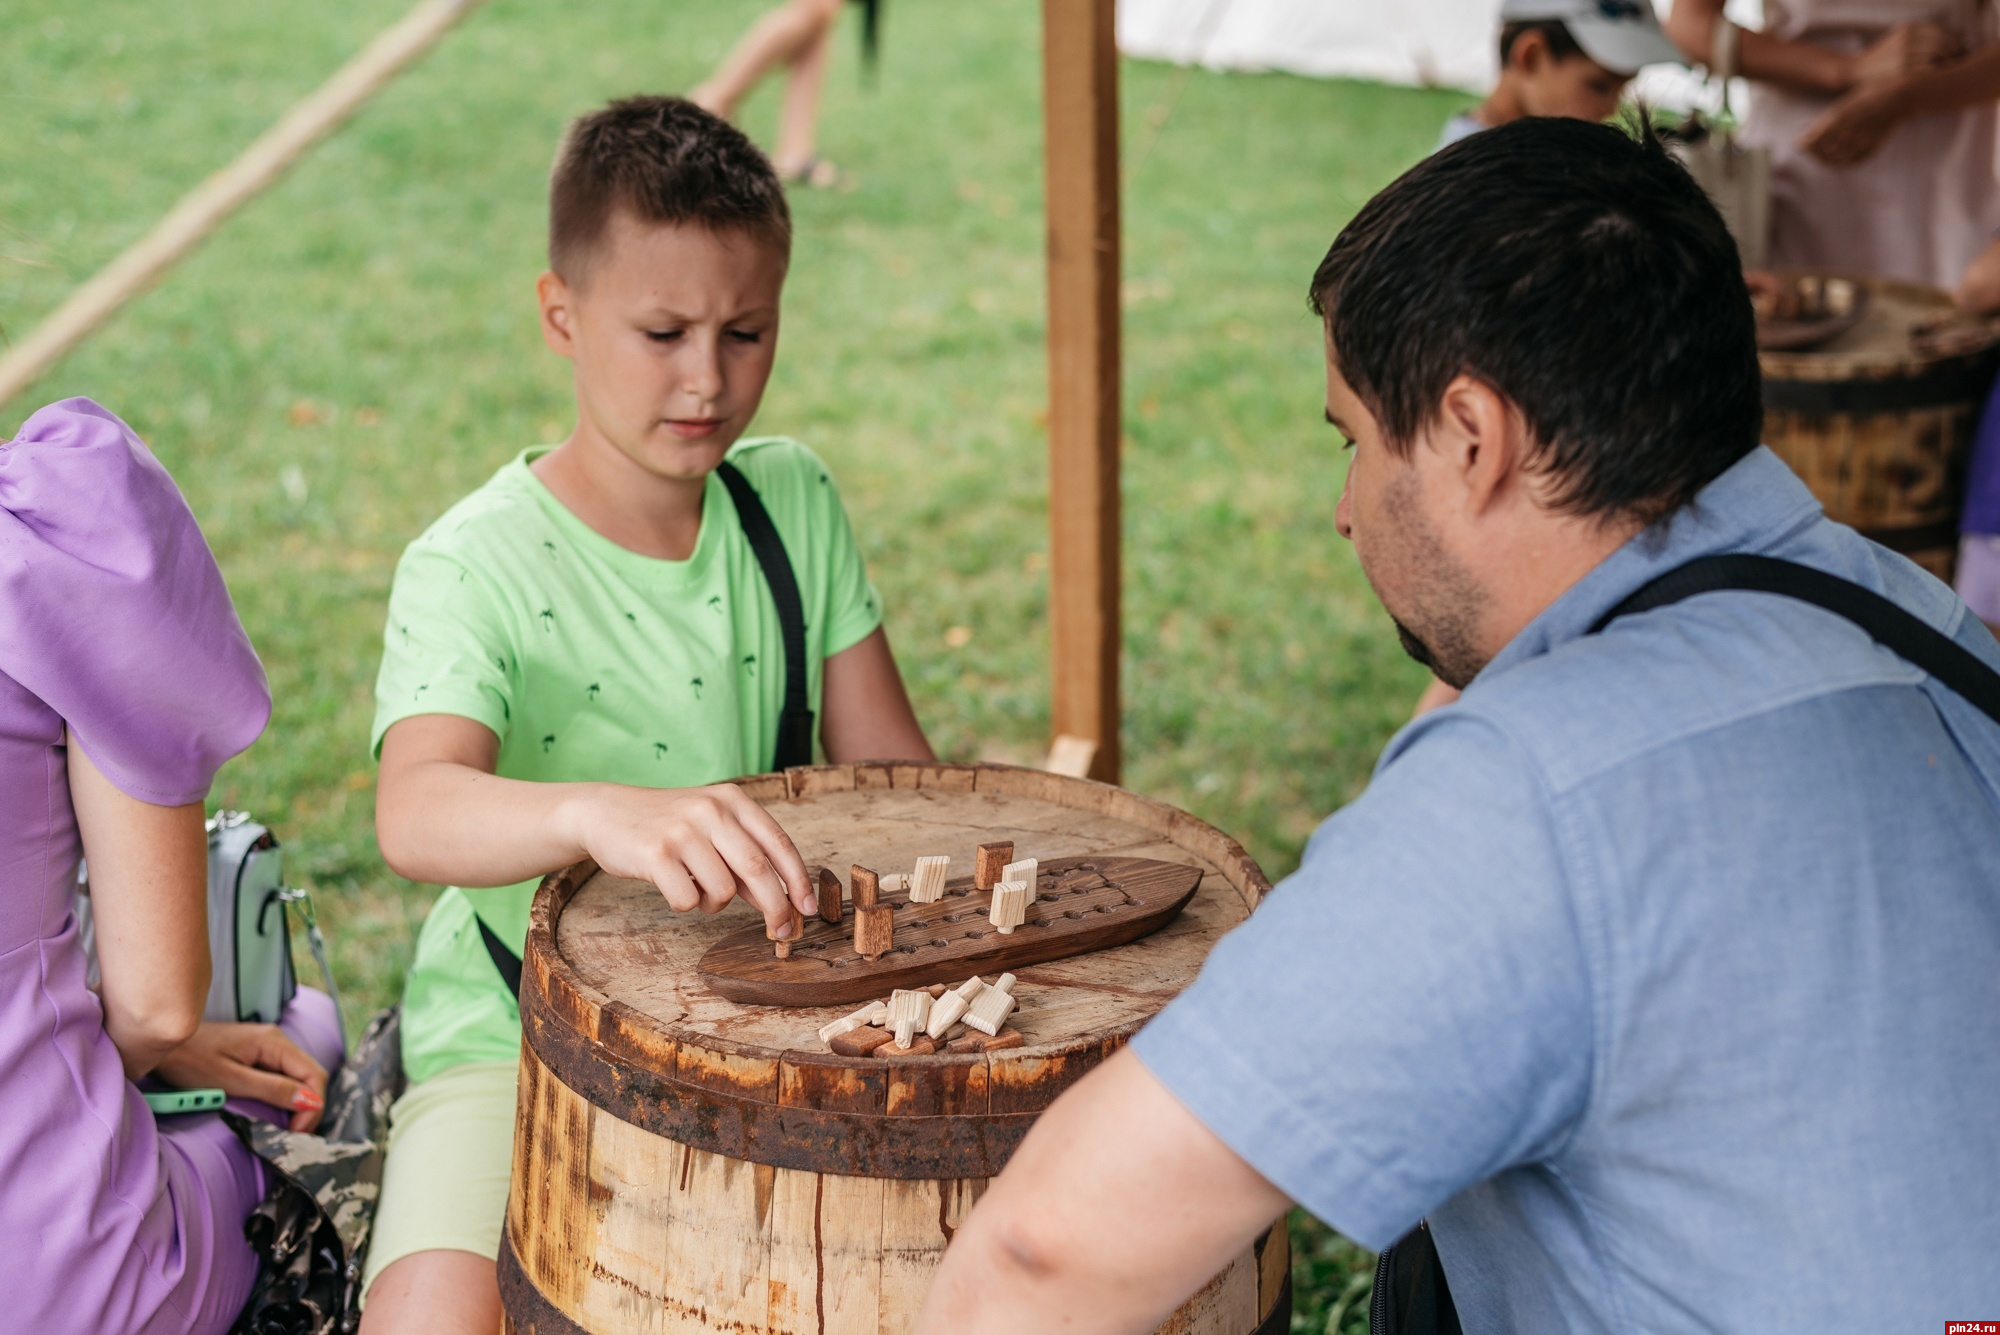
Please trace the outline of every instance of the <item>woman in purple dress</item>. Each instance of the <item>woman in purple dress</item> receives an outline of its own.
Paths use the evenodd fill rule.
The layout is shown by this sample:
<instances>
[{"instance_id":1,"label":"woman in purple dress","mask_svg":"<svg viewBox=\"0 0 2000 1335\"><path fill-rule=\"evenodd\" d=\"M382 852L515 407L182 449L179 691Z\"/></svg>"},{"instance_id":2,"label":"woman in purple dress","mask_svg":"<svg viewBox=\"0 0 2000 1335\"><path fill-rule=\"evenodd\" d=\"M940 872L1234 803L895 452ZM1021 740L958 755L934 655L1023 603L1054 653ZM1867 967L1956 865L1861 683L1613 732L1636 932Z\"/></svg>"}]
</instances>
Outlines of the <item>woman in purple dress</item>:
<instances>
[{"instance_id":1,"label":"woman in purple dress","mask_svg":"<svg viewBox=\"0 0 2000 1335\"><path fill-rule=\"evenodd\" d=\"M256 738L270 715L266 680L192 514L166 471L118 417L82 398L40 410L0 450L0 1102L0 1328L40 1332L225 1332L248 1297L257 1269L242 1227L265 1188L263 1169L214 1113L155 1119L133 1081L150 1073L177 1087L222 1087L240 1111L303 1130L317 1122L328 1068L340 1060L338 1024L325 994L303 989L279 1026L201 1022L208 981L204 799L217 768ZM78 862L87 853L102 985L93 992L72 906Z\"/></svg>"}]
</instances>

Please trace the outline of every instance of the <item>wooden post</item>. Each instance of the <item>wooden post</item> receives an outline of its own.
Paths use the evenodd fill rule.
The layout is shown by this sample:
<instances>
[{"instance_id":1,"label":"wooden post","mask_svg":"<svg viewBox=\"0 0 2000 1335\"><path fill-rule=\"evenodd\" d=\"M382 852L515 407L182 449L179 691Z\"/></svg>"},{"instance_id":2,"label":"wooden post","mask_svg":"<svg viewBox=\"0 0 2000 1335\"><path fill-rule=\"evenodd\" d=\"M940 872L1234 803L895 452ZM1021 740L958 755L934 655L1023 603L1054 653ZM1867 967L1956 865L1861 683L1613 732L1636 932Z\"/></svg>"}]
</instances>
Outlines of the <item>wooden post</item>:
<instances>
[{"instance_id":1,"label":"wooden post","mask_svg":"<svg viewBox=\"0 0 2000 1335\"><path fill-rule=\"evenodd\" d=\"M1117 54L1114 33L1115 0L1043 0L1047 201L1050 496L1050 618L1052 649L1052 725L1057 754L1089 752L1087 776L1116 783L1120 770L1120 308Z\"/></svg>"},{"instance_id":2,"label":"wooden post","mask_svg":"<svg viewBox=\"0 0 2000 1335\"><path fill-rule=\"evenodd\" d=\"M315 91L297 104L230 163L183 197L160 222L81 286L0 359L0 406L6 403L112 315L124 303L192 249L238 207L274 182L305 152L432 45L481 0L419 0L403 19L382 32Z\"/></svg>"}]
</instances>

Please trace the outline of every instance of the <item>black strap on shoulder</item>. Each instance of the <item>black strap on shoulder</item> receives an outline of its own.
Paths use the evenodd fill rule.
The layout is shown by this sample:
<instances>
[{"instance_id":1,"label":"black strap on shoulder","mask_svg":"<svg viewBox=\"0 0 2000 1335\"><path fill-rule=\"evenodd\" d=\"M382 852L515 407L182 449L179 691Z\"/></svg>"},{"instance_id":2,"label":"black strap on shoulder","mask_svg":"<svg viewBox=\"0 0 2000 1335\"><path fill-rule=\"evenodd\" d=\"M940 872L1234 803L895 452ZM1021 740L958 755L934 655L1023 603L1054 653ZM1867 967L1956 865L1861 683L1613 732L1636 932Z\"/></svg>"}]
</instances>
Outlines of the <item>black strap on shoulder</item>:
<instances>
[{"instance_id":1,"label":"black strap on shoulder","mask_svg":"<svg viewBox=\"0 0 2000 1335\"><path fill-rule=\"evenodd\" d=\"M520 994L523 969L523 960L504 944L475 911L474 916L484 945L496 969L512 995L518 998Z\"/></svg>"},{"instance_id":2,"label":"black strap on shoulder","mask_svg":"<svg viewBox=\"0 0 2000 1335\"><path fill-rule=\"evenodd\" d=\"M1734 554L1699 558L1655 578L1603 615L1588 631L1594 634L1619 617L1650 610L1715 590L1741 590L1777 594L1804 601L1846 618L1887 648L1947 686L2000 724L2000 674L1958 643L1892 601L1850 581L1804 565L1761 555Z\"/></svg>"},{"instance_id":3,"label":"black strap on shoulder","mask_svg":"<svg viewBox=\"0 0 2000 1335\"><path fill-rule=\"evenodd\" d=\"M735 466L724 460L716 469L732 496L744 532L770 589L780 624L786 671L783 705L778 722L776 752L771 766L775 770L811 764L814 717L809 701L803 602L791 563L777 529L753 486Z\"/></svg>"}]
</instances>

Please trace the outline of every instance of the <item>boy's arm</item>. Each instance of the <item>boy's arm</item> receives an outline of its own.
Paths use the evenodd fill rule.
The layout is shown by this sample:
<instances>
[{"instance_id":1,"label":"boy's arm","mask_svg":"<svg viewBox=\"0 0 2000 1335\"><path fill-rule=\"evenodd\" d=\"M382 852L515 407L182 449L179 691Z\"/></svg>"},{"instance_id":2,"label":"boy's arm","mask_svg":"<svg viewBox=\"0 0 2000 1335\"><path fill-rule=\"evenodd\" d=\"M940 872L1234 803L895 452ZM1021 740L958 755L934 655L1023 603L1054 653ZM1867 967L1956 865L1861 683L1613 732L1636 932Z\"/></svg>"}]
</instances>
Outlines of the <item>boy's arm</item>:
<instances>
[{"instance_id":1,"label":"boy's arm","mask_svg":"<svg viewBox=\"0 0 2000 1335\"><path fill-rule=\"evenodd\" d=\"M935 760L935 756L910 703L884 629L877 627L868 637L825 660L820 735L827 759L835 764L863 760Z\"/></svg>"},{"instance_id":2,"label":"boy's arm","mask_svg":"<svg viewBox=\"0 0 2000 1335\"><path fill-rule=\"evenodd\" d=\"M653 882L675 909L714 912L739 895L752 902L779 936L790 931L788 900L804 915L818 911L802 860L783 828L733 783L690 789L651 789L604 783L550 784L496 777L499 740L487 726L459 715L431 714L407 717L390 726L382 741L376 829L384 858L395 872L414 880L474 887L513 884L589 857L610 874Z\"/></svg>"}]
</instances>

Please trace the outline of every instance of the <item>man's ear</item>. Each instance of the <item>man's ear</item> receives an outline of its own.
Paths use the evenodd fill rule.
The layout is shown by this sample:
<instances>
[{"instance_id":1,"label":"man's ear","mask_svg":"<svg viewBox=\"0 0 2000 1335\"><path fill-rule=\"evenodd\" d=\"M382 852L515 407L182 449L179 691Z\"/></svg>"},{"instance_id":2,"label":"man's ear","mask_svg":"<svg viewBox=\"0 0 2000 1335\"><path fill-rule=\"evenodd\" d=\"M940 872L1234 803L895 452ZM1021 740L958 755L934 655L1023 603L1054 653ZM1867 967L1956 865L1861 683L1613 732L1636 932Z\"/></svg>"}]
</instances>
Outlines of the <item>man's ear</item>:
<instances>
[{"instance_id":1,"label":"man's ear","mask_svg":"<svg viewBox=\"0 0 2000 1335\"><path fill-rule=\"evenodd\" d=\"M1526 458L1526 425L1518 408L1489 384L1472 376L1460 374L1447 385L1428 433L1428 444L1443 455L1441 460L1461 490L1467 512L1480 515L1506 496Z\"/></svg>"},{"instance_id":2,"label":"man's ear","mask_svg":"<svg viewBox=\"0 0 2000 1335\"><path fill-rule=\"evenodd\" d=\"M536 290L540 311L540 327L545 343L552 351L565 358L574 358L574 325L573 290L561 276L552 271L546 271L537 279Z\"/></svg>"}]
</instances>

